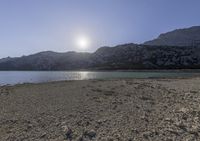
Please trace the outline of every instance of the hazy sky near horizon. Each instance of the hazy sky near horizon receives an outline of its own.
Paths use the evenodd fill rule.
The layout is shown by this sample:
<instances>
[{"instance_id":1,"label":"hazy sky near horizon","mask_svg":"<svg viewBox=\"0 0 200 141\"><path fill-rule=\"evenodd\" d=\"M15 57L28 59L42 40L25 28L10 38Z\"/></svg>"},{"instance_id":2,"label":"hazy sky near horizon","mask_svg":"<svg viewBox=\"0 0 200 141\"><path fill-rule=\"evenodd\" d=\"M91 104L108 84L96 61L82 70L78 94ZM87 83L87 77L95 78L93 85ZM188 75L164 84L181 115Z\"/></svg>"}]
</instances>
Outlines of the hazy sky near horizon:
<instances>
[{"instance_id":1,"label":"hazy sky near horizon","mask_svg":"<svg viewBox=\"0 0 200 141\"><path fill-rule=\"evenodd\" d=\"M76 39L82 36L87 37L90 43L89 48L85 50L92 52L102 46L112 46L127 43L143 43L143 42L157 37L161 33L169 31L174 29L200 25L200 0L0 0L0 58L10 56L12 57L32 54L37 52L50 50L58 52L75 51L83 51L76 47Z\"/></svg>"}]
</instances>

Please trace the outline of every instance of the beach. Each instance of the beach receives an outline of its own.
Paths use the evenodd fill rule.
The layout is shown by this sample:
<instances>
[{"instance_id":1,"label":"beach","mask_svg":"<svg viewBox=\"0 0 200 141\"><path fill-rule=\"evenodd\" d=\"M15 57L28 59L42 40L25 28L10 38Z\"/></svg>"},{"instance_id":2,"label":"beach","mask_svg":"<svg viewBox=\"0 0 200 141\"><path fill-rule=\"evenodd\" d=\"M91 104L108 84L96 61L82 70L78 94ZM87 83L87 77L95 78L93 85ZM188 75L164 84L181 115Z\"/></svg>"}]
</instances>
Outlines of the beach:
<instances>
[{"instance_id":1,"label":"beach","mask_svg":"<svg viewBox=\"0 0 200 141\"><path fill-rule=\"evenodd\" d=\"M182 78L166 79L168 78L152 79L122 79L100 80L65 81L45 83L35 84L20 84L12 86L0 86L0 141L59 141L67 140L78 141L86 141L90 140L101 141L144 141L148 140L153 141L191 141L200 140L200 77L186 78Z\"/></svg>"}]
</instances>

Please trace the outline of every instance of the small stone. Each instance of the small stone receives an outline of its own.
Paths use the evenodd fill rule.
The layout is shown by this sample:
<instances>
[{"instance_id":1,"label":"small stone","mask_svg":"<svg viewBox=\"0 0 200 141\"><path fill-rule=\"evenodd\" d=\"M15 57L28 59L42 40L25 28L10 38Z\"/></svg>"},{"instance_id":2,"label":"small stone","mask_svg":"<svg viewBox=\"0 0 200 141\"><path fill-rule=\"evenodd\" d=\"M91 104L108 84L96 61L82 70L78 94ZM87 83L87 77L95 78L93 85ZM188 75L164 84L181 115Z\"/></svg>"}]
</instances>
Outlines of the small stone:
<instances>
[{"instance_id":1,"label":"small stone","mask_svg":"<svg viewBox=\"0 0 200 141\"><path fill-rule=\"evenodd\" d=\"M69 127L65 135L66 139L72 140L72 133L73 133L71 129Z\"/></svg>"},{"instance_id":2,"label":"small stone","mask_svg":"<svg viewBox=\"0 0 200 141\"><path fill-rule=\"evenodd\" d=\"M27 129L30 129L34 126L32 124L28 124L27 127Z\"/></svg>"},{"instance_id":3,"label":"small stone","mask_svg":"<svg viewBox=\"0 0 200 141\"><path fill-rule=\"evenodd\" d=\"M68 131L68 127L66 126L62 126L62 128L63 132L67 132Z\"/></svg>"},{"instance_id":4,"label":"small stone","mask_svg":"<svg viewBox=\"0 0 200 141\"><path fill-rule=\"evenodd\" d=\"M84 141L83 137L82 136L78 138L78 141Z\"/></svg>"},{"instance_id":5,"label":"small stone","mask_svg":"<svg viewBox=\"0 0 200 141\"><path fill-rule=\"evenodd\" d=\"M133 139L131 138L129 138L128 141L133 141Z\"/></svg>"},{"instance_id":6,"label":"small stone","mask_svg":"<svg viewBox=\"0 0 200 141\"><path fill-rule=\"evenodd\" d=\"M174 121L170 118L165 118L164 120L171 123Z\"/></svg>"},{"instance_id":7,"label":"small stone","mask_svg":"<svg viewBox=\"0 0 200 141\"><path fill-rule=\"evenodd\" d=\"M98 124L102 124L102 120L98 120L97 122Z\"/></svg>"},{"instance_id":8,"label":"small stone","mask_svg":"<svg viewBox=\"0 0 200 141\"><path fill-rule=\"evenodd\" d=\"M46 136L46 132L44 132L40 137L40 138L44 138Z\"/></svg>"},{"instance_id":9,"label":"small stone","mask_svg":"<svg viewBox=\"0 0 200 141\"><path fill-rule=\"evenodd\" d=\"M99 124L101 124L107 122L107 119L102 119L101 121L101 119L96 122Z\"/></svg>"},{"instance_id":10,"label":"small stone","mask_svg":"<svg viewBox=\"0 0 200 141\"><path fill-rule=\"evenodd\" d=\"M137 134L139 134L139 131L138 130L134 128L135 129L130 130L134 133Z\"/></svg>"},{"instance_id":11,"label":"small stone","mask_svg":"<svg viewBox=\"0 0 200 141\"><path fill-rule=\"evenodd\" d=\"M144 131L143 136L146 140L147 139L151 136L151 132L149 131L145 132Z\"/></svg>"},{"instance_id":12,"label":"small stone","mask_svg":"<svg viewBox=\"0 0 200 141\"><path fill-rule=\"evenodd\" d=\"M113 141L115 140L111 137L107 137L107 141Z\"/></svg>"},{"instance_id":13,"label":"small stone","mask_svg":"<svg viewBox=\"0 0 200 141\"><path fill-rule=\"evenodd\" d=\"M186 125L185 125L182 123L178 124L177 123L177 127L178 127L184 131L187 131L187 129Z\"/></svg>"},{"instance_id":14,"label":"small stone","mask_svg":"<svg viewBox=\"0 0 200 141\"><path fill-rule=\"evenodd\" d=\"M188 109L183 107L184 108L181 108L177 111L180 112L185 113L189 111Z\"/></svg>"},{"instance_id":15,"label":"small stone","mask_svg":"<svg viewBox=\"0 0 200 141\"><path fill-rule=\"evenodd\" d=\"M84 135L90 138L91 139L96 137L96 132L94 130L90 130L90 131L87 132L87 130Z\"/></svg>"},{"instance_id":16,"label":"small stone","mask_svg":"<svg viewBox=\"0 0 200 141\"><path fill-rule=\"evenodd\" d=\"M189 92L191 93L198 93L198 91L196 91L192 90L192 91Z\"/></svg>"}]
</instances>

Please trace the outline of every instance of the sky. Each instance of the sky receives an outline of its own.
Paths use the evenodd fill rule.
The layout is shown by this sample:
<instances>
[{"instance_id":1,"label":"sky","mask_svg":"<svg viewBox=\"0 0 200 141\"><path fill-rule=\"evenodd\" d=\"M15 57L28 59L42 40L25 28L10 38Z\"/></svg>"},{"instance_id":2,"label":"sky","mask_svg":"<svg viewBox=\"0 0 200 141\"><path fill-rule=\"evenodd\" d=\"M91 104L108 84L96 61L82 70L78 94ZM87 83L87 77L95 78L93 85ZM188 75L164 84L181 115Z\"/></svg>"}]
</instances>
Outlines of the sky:
<instances>
[{"instance_id":1,"label":"sky","mask_svg":"<svg viewBox=\"0 0 200 141\"><path fill-rule=\"evenodd\" d=\"M0 0L0 58L7 57L15 57L32 54L38 52L51 50L52 51L60 52L75 51L81 52L82 51L94 52L98 48L102 46L114 46L119 44L132 43L141 43L156 38L161 33L179 28L183 28L200 25L200 0ZM87 48L81 48L80 46L81 42L79 38L83 38L86 40L83 44L87 41Z\"/></svg>"}]
</instances>

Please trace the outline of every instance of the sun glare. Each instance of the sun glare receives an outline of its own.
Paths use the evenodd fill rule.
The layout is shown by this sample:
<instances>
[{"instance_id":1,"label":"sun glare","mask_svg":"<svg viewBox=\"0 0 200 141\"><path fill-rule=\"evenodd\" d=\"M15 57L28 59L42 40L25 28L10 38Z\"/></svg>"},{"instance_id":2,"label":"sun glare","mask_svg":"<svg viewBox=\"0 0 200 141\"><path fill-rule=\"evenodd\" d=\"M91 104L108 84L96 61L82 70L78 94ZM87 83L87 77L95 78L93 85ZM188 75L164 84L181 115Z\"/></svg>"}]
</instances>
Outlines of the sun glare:
<instances>
[{"instance_id":1,"label":"sun glare","mask_svg":"<svg viewBox=\"0 0 200 141\"><path fill-rule=\"evenodd\" d=\"M88 49L90 45L90 41L87 37L81 36L82 37L78 37L76 41L77 47L82 50L84 50Z\"/></svg>"}]
</instances>

